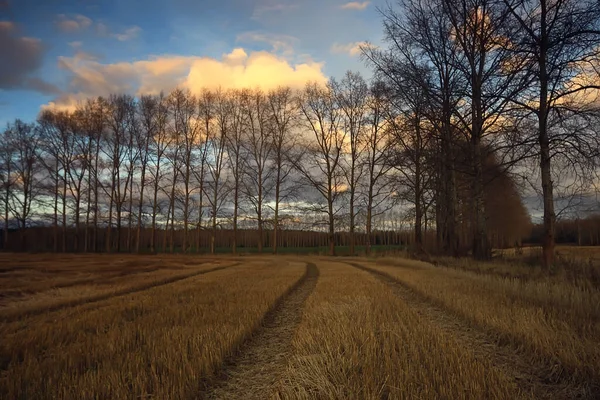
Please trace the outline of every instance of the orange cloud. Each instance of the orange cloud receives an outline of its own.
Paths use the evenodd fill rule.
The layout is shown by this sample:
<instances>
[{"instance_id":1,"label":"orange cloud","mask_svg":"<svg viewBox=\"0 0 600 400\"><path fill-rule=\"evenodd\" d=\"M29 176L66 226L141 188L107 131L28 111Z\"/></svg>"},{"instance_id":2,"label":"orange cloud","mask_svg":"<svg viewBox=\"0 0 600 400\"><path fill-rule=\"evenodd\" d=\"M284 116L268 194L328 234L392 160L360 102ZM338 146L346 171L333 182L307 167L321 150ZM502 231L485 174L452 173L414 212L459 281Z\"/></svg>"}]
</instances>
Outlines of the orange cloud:
<instances>
[{"instance_id":1,"label":"orange cloud","mask_svg":"<svg viewBox=\"0 0 600 400\"><path fill-rule=\"evenodd\" d=\"M355 1L354 2L350 2L346 3L340 7L340 8L348 10L364 10L367 8L370 3L370 1L359 2Z\"/></svg>"},{"instance_id":2,"label":"orange cloud","mask_svg":"<svg viewBox=\"0 0 600 400\"><path fill-rule=\"evenodd\" d=\"M43 107L73 109L78 103L95 96L107 96L113 93L154 94L163 91L167 92L177 87L189 88L193 92L198 92L202 89L258 87L268 90L284 84L299 89L309 81L324 83L328 80L322 71L323 63L309 61L294 64L283 58L265 51L247 53L243 48L236 48L231 53L225 54L219 59L204 57L172 56L158 56L142 61L103 64L94 59L82 57L59 57L59 67L67 71L70 76L69 87L64 93Z\"/></svg>"},{"instance_id":3,"label":"orange cloud","mask_svg":"<svg viewBox=\"0 0 600 400\"><path fill-rule=\"evenodd\" d=\"M331 48L331 53L344 54L342 53L348 54L352 56L357 56L361 54L362 48L369 47L374 47L370 43L366 42L351 42L353 43L344 44L334 43Z\"/></svg>"}]
</instances>

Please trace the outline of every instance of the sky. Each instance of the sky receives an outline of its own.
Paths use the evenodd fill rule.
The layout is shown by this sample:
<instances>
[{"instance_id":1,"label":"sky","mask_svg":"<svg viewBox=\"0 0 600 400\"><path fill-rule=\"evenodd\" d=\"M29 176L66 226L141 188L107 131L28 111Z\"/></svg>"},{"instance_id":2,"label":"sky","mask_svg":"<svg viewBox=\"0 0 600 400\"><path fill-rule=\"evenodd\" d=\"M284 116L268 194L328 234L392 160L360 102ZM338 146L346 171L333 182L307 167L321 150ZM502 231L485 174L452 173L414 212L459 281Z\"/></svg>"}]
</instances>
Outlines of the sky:
<instances>
[{"instance_id":1,"label":"sky","mask_svg":"<svg viewBox=\"0 0 600 400\"><path fill-rule=\"evenodd\" d=\"M182 87L197 91L202 88L262 86L265 90L280 85L303 87L306 81L325 81L329 76L340 77L348 70L358 71L369 77L369 70L360 58L358 47L361 43L381 44L382 27L378 9L387 5L386 0L360 1L334 0L174 0L170 1L152 0L0 0L0 127L17 118L27 121L34 121L40 110L46 107L71 109L86 98L114 93L150 94Z\"/></svg>"}]
</instances>

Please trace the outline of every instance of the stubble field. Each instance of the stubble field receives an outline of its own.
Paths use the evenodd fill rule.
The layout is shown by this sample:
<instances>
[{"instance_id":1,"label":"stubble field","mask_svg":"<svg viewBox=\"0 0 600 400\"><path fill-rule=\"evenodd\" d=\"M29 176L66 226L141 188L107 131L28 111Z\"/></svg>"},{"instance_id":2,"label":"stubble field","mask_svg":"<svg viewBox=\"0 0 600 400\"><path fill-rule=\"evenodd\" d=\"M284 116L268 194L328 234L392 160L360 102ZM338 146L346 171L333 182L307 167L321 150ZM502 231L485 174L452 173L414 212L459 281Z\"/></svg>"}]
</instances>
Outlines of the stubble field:
<instances>
[{"instance_id":1,"label":"stubble field","mask_svg":"<svg viewBox=\"0 0 600 400\"><path fill-rule=\"evenodd\" d=\"M600 398L600 290L597 285L565 279L486 273L465 268L443 267L400 258L246 257L209 256L33 255L0 254L0 399L429 399Z\"/></svg>"}]
</instances>

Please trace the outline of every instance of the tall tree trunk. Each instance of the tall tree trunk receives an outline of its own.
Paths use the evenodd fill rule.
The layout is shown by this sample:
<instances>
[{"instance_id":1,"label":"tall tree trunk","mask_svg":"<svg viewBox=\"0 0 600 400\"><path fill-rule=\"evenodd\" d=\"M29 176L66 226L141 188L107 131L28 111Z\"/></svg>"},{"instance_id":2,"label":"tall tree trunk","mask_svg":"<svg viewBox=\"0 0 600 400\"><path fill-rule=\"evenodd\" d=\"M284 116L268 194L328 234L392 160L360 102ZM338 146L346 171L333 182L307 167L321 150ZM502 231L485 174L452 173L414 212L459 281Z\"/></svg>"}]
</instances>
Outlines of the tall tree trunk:
<instances>
[{"instance_id":1,"label":"tall tree trunk","mask_svg":"<svg viewBox=\"0 0 600 400\"><path fill-rule=\"evenodd\" d=\"M335 256L335 227L334 216L333 201L330 194L328 201L329 226L328 238L329 252L329 256Z\"/></svg>"},{"instance_id":2,"label":"tall tree trunk","mask_svg":"<svg viewBox=\"0 0 600 400\"><path fill-rule=\"evenodd\" d=\"M349 237L350 241L349 246L349 255L354 257L355 253L355 192L356 191L355 184L355 162L356 161L352 160L351 175L351 183L349 204L350 212L350 218Z\"/></svg>"},{"instance_id":3,"label":"tall tree trunk","mask_svg":"<svg viewBox=\"0 0 600 400\"><path fill-rule=\"evenodd\" d=\"M133 224L133 213L132 215L133 207L133 168L128 172L129 187L129 191L128 214L128 222L127 245L127 252L131 252L132 250L133 232L132 234Z\"/></svg>"},{"instance_id":4,"label":"tall tree trunk","mask_svg":"<svg viewBox=\"0 0 600 400\"><path fill-rule=\"evenodd\" d=\"M186 162L186 173L184 178L185 180L185 188L184 211L184 233L182 247L182 252L185 253L187 252L188 232L188 223L189 201L189 191L190 169L190 165L191 158L188 154Z\"/></svg>"},{"instance_id":5,"label":"tall tree trunk","mask_svg":"<svg viewBox=\"0 0 600 400\"><path fill-rule=\"evenodd\" d=\"M147 161L148 145L146 145L145 153L143 162L142 166L140 182L140 195L138 209L137 227L136 234L136 247L135 252L140 253L141 236L142 222L142 218L144 198L144 194L146 174Z\"/></svg>"},{"instance_id":6,"label":"tall tree trunk","mask_svg":"<svg viewBox=\"0 0 600 400\"><path fill-rule=\"evenodd\" d=\"M547 61L548 44L547 21L547 1L540 1L541 9L541 33L539 62L540 92L538 118L539 128L540 164L544 210L543 221L543 248L542 263L543 267L548 268L552 266L554 262L555 252L555 215L553 193L553 185L551 173L551 165L550 142L548 132L548 120L549 108L548 99L549 81L546 61Z\"/></svg>"},{"instance_id":7,"label":"tall tree trunk","mask_svg":"<svg viewBox=\"0 0 600 400\"><path fill-rule=\"evenodd\" d=\"M367 204L366 227L366 248L365 252L367 256L371 254L372 248L372 243L371 245L372 237L372 218L373 196L374 186L373 182L374 180L372 169L372 165L370 168L370 178L369 183Z\"/></svg>"},{"instance_id":8,"label":"tall tree trunk","mask_svg":"<svg viewBox=\"0 0 600 400\"><path fill-rule=\"evenodd\" d=\"M282 167L278 166L277 173L277 177L275 191L275 200L274 219L274 223L272 239L272 253L277 255L278 249L278 240L279 218L279 213L280 191L281 168Z\"/></svg>"},{"instance_id":9,"label":"tall tree trunk","mask_svg":"<svg viewBox=\"0 0 600 400\"><path fill-rule=\"evenodd\" d=\"M157 161L155 177L153 186L154 188L153 199L152 212L151 231L150 246L150 250L152 253L156 252L156 220L158 209L158 205L157 203L158 199L159 181L160 173L159 175L160 167L160 157Z\"/></svg>"},{"instance_id":10,"label":"tall tree trunk","mask_svg":"<svg viewBox=\"0 0 600 400\"><path fill-rule=\"evenodd\" d=\"M62 201L62 251L64 254L67 250L67 224L66 201L66 191L67 187L66 174L66 169L65 171L65 175L63 178L63 183L61 199Z\"/></svg>"},{"instance_id":11,"label":"tall tree trunk","mask_svg":"<svg viewBox=\"0 0 600 400\"><path fill-rule=\"evenodd\" d=\"M7 181L5 190L4 203L4 235L3 239L4 243L3 246L3 250L8 250L8 246L9 242L8 243L9 227L9 209L10 187L10 174L11 176L10 159L7 164L7 172L6 170L7 177ZM56 253L56 248L55 251Z\"/></svg>"},{"instance_id":12,"label":"tall tree trunk","mask_svg":"<svg viewBox=\"0 0 600 400\"><path fill-rule=\"evenodd\" d=\"M237 252L238 222L239 193L239 184L240 186L239 177L239 164L236 159L236 169L237 167L234 192L234 199L233 222L233 228L232 249L232 253L235 255Z\"/></svg>"}]
</instances>

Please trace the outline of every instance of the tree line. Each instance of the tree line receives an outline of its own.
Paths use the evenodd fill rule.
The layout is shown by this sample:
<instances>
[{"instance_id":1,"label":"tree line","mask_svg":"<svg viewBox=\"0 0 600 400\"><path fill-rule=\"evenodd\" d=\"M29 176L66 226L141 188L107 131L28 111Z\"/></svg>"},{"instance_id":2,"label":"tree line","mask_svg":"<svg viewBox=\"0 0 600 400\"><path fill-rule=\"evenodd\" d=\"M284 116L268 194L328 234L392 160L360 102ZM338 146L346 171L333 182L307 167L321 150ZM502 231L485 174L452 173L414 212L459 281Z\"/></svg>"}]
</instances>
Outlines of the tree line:
<instances>
[{"instance_id":1,"label":"tree line","mask_svg":"<svg viewBox=\"0 0 600 400\"><path fill-rule=\"evenodd\" d=\"M73 111L44 110L35 123L13 122L3 133L0 150L5 249L13 227L23 232L36 223L48 226L54 251L197 251L206 246L212 253L225 242L235 253L244 230L254 230L258 252L267 244L276 253L283 231L311 230L325 233L330 254L334 254L342 231L351 255L359 244L369 253L377 230L383 232L400 209L412 228L411 247L417 253L430 251L457 256L469 253L482 260L491 257L492 247L517 245L530 228L530 220L519 194L525 184L539 192L544 204L543 264L553 263L556 217L554 207L556 188L581 192L593 181L598 159L598 94L600 11L593 1L565 0L405 0L381 10L386 48L363 46L363 57L375 74L370 83L353 71L326 84L308 83L302 91L284 87L265 92L259 89L203 90L198 94L179 88L167 94L133 96L120 94L90 99ZM231 231L224 240L221 231Z\"/></svg>"}]
</instances>

